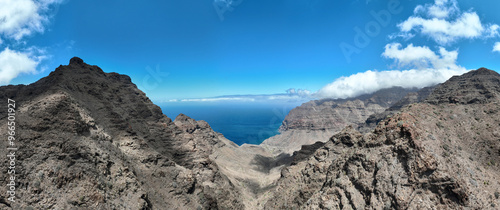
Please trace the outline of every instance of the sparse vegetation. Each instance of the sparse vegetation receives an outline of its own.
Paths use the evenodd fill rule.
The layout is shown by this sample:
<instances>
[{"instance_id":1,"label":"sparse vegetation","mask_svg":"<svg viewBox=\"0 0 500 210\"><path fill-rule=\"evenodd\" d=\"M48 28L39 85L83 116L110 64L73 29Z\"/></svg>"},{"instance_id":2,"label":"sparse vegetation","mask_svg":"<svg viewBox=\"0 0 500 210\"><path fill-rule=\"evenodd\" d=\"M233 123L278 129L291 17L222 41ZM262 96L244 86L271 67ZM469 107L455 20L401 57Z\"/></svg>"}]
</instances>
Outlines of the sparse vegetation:
<instances>
[{"instance_id":1,"label":"sparse vegetation","mask_svg":"<svg viewBox=\"0 0 500 210\"><path fill-rule=\"evenodd\" d=\"M449 151L449 146L447 144L443 144L445 145L442 145L442 148L447 151Z\"/></svg>"},{"instance_id":2,"label":"sparse vegetation","mask_svg":"<svg viewBox=\"0 0 500 210\"><path fill-rule=\"evenodd\" d=\"M443 152L443 157L445 157L445 158L450 156L451 155L447 152Z\"/></svg>"}]
</instances>

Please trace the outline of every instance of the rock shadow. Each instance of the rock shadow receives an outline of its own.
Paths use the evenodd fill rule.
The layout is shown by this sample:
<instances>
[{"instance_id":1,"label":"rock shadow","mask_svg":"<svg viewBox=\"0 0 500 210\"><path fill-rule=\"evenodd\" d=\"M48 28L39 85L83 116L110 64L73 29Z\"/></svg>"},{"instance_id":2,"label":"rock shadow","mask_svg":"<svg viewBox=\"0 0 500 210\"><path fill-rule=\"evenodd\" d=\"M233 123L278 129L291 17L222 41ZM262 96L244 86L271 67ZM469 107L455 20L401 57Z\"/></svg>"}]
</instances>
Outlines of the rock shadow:
<instances>
[{"instance_id":1,"label":"rock shadow","mask_svg":"<svg viewBox=\"0 0 500 210\"><path fill-rule=\"evenodd\" d=\"M289 165L292 161L293 159L291 155L286 153L283 153L275 157L268 157L257 154L254 157L250 164L255 166L257 167L253 168L261 172L269 174L271 170L271 169L284 165Z\"/></svg>"}]
</instances>

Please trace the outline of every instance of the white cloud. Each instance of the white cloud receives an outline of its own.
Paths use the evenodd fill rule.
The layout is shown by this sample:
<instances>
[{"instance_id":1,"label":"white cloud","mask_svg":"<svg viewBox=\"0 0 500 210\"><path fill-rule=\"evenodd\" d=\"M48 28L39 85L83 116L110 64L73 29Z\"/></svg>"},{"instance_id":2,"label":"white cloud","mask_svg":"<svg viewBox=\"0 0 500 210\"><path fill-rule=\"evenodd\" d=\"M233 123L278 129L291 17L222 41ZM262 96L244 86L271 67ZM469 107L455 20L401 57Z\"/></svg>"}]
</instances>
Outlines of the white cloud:
<instances>
[{"instance_id":1,"label":"white cloud","mask_svg":"<svg viewBox=\"0 0 500 210\"><path fill-rule=\"evenodd\" d=\"M454 70L450 69L432 69L419 70L405 70L401 71L397 70L385 71L371 71L371 70L346 77L342 77L327 85L318 91L314 96L321 98L347 98L359 96L359 95L372 93L378 90L391 87L398 86L405 88L421 88L444 82L451 77L455 75L459 75L465 73L466 69L458 69Z\"/></svg>"},{"instance_id":2,"label":"white cloud","mask_svg":"<svg viewBox=\"0 0 500 210\"><path fill-rule=\"evenodd\" d=\"M36 32L40 33L44 32L44 24L48 23L49 16L48 12L51 5L62 3L62 0L37 0L39 1L31 0L2 0L0 3L0 34L6 37L19 41L24 37L32 34Z\"/></svg>"},{"instance_id":3,"label":"white cloud","mask_svg":"<svg viewBox=\"0 0 500 210\"><path fill-rule=\"evenodd\" d=\"M439 48L439 55L437 54L426 46L413 46L413 44L409 44L406 48L402 48L401 49L402 45L398 43L393 43L385 45L385 50L382 55L384 58L394 59L397 63L399 67L408 67L420 69L424 68L445 69L460 69L463 67L460 67L456 64L458 55L458 51L448 51L442 47Z\"/></svg>"},{"instance_id":4,"label":"white cloud","mask_svg":"<svg viewBox=\"0 0 500 210\"><path fill-rule=\"evenodd\" d=\"M53 7L63 2L63 0L0 0L0 46L6 40L15 40L17 43L11 46L26 46L27 41L23 38L36 33L43 33L46 25L51 17L50 13ZM17 49L11 49L8 41L7 46L0 54L0 84L8 84L14 78L21 74L30 73L38 73L37 68L42 60L48 57L46 51L37 47L25 47L21 50Z\"/></svg>"},{"instance_id":5,"label":"white cloud","mask_svg":"<svg viewBox=\"0 0 500 210\"><path fill-rule=\"evenodd\" d=\"M431 17L440 18L446 18L460 11L456 0L436 0L434 5L427 5L427 15Z\"/></svg>"},{"instance_id":6,"label":"white cloud","mask_svg":"<svg viewBox=\"0 0 500 210\"><path fill-rule=\"evenodd\" d=\"M411 44L404 48L398 43L392 43L385 46L385 51L382 55L383 57L395 60L399 67L408 67L412 70L405 70L369 71L359 73L346 77L342 77L327 85L320 89L314 96L320 98L346 98L359 96L359 95L372 93L381 89L397 86L405 88L422 88L444 82L454 75L460 75L468 71L464 68L456 64L458 55L458 51L448 51L440 46L438 55L427 46L414 46Z\"/></svg>"},{"instance_id":7,"label":"white cloud","mask_svg":"<svg viewBox=\"0 0 500 210\"><path fill-rule=\"evenodd\" d=\"M500 52L500 42L496 42L494 45L493 52Z\"/></svg>"},{"instance_id":8,"label":"white cloud","mask_svg":"<svg viewBox=\"0 0 500 210\"><path fill-rule=\"evenodd\" d=\"M426 19L419 17L411 17L402 23L398 25L402 32L409 32L412 30L419 30L421 33L430 37L440 44L446 44L454 41L460 38L475 38L480 37L484 30L479 18L476 13L464 13L461 17L456 20L452 22L442 19L432 18L434 19Z\"/></svg>"},{"instance_id":9,"label":"white cloud","mask_svg":"<svg viewBox=\"0 0 500 210\"><path fill-rule=\"evenodd\" d=\"M461 13L456 0L436 0L434 4L418 5L414 11L414 15L398 25L399 28L403 34L411 33L413 31L418 32L433 39L438 43L442 45L454 42L460 39L471 39L483 37L498 36L498 25L486 24L482 23L477 13L469 11Z\"/></svg>"},{"instance_id":10,"label":"white cloud","mask_svg":"<svg viewBox=\"0 0 500 210\"><path fill-rule=\"evenodd\" d=\"M496 24L492 24L494 25L490 25L490 27L488 29L487 36L488 38L495 37L499 36L499 32L500 26Z\"/></svg>"},{"instance_id":11,"label":"white cloud","mask_svg":"<svg viewBox=\"0 0 500 210\"><path fill-rule=\"evenodd\" d=\"M20 74L27 73L36 73L36 68L43 57L32 56L31 53L21 52L16 51L5 48L0 54L0 84L3 85L8 84L12 79L16 77Z\"/></svg>"}]
</instances>

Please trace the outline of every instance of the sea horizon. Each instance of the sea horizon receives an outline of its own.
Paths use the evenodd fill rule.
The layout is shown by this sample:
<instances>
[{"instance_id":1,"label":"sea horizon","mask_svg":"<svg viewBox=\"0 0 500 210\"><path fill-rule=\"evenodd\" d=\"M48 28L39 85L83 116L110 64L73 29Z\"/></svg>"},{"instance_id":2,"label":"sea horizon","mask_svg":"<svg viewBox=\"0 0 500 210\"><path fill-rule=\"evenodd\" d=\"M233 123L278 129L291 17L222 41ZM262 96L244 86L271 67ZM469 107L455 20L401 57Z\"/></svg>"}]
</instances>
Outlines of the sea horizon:
<instances>
[{"instance_id":1,"label":"sea horizon","mask_svg":"<svg viewBox=\"0 0 500 210\"><path fill-rule=\"evenodd\" d=\"M181 113L193 119L206 121L214 131L221 133L226 138L232 141L238 145L249 144L259 144L271 137L279 134L279 128L290 110L301 104L299 103L220 103L164 103L159 105L165 115L173 120Z\"/></svg>"}]
</instances>

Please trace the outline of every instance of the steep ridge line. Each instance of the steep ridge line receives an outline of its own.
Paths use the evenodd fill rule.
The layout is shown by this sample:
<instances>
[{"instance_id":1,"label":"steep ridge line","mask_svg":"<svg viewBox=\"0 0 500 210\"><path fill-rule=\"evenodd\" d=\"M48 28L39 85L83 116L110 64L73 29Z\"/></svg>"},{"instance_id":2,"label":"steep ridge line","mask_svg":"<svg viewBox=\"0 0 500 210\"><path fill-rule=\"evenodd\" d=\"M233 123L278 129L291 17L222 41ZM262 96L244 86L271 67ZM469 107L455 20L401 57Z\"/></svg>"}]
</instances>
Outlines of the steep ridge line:
<instances>
[{"instance_id":1,"label":"steep ridge line","mask_svg":"<svg viewBox=\"0 0 500 210\"><path fill-rule=\"evenodd\" d=\"M265 209L290 208L303 209L338 209L342 208L365 209L431 209L435 208L454 209L493 209L499 206L500 175L498 176L500 155L500 116L498 115L500 99L499 95L500 75L492 70L480 69L454 78L436 87L425 102L411 104L402 108L399 112L380 122L373 132L362 134L352 127L348 127L325 143L318 143L313 146L304 146L302 150L294 154L292 165L282 170L282 177L278 181L273 196L265 205Z\"/></svg>"}]
</instances>

